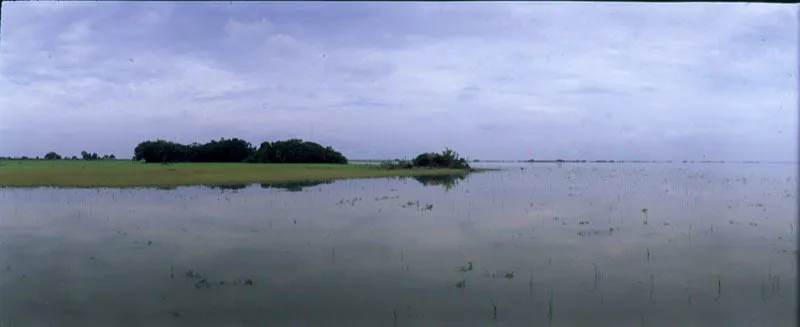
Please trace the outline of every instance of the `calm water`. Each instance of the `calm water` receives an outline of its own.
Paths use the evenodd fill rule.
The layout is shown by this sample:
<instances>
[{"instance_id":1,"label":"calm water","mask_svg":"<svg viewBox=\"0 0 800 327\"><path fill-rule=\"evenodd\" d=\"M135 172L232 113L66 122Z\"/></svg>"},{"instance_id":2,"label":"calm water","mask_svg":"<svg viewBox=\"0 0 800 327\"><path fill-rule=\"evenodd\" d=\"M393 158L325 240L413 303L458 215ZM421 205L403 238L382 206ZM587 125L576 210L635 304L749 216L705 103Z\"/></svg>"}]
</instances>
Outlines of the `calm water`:
<instances>
[{"instance_id":1,"label":"calm water","mask_svg":"<svg viewBox=\"0 0 800 327\"><path fill-rule=\"evenodd\" d=\"M456 180L375 179L292 186L256 185L240 189L193 187L171 189L1 189L0 195L0 325L5 326L580 326L795 326L796 303L797 167L791 164L562 164L503 164L504 171L475 174Z\"/></svg>"}]
</instances>

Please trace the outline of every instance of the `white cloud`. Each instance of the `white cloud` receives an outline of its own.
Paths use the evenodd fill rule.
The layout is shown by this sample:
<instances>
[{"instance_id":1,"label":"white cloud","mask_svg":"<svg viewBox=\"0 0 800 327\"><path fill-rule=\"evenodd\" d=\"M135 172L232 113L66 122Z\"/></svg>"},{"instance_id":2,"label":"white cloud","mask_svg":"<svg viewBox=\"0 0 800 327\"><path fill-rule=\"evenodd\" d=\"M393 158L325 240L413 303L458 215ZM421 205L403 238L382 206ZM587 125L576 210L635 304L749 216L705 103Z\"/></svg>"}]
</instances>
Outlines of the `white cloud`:
<instances>
[{"instance_id":1,"label":"white cloud","mask_svg":"<svg viewBox=\"0 0 800 327\"><path fill-rule=\"evenodd\" d=\"M307 137L313 123L315 140L341 146L345 153L371 148L378 157L408 156L448 145L469 156L521 159L518 148L535 149L523 154L567 157L578 152L615 155L630 153L655 159L682 159L708 150L702 139L746 141L747 145L716 153L725 158L749 159L755 155L794 160L796 122L797 18L795 7L776 5L696 4L544 4L540 3L350 4L281 5L256 3L224 6L197 3L68 5L55 2L52 8L38 3L10 3L6 9L0 58L1 153L34 155L54 148L49 142L72 142L127 152L142 138L172 137L190 142L228 136L263 138ZM12 141L22 133L35 134L40 143L23 145ZM114 128L119 140L96 137L93 132ZM638 148L625 152L616 149L625 143ZM54 19L41 20L45 12Z\"/></svg>"},{"instance_id":2,"label":"white cloud","mask_svg":"<svg viewBox=\"0 0 800 327\"><path fill-rule=\"evenodd\" d=\"M235 18L229 18L224 28L225 33L231 38L246 38L261 37L273 31L273 25L265 18L252 22L244 22L240 21Z\"/></svg>"}]
</instances>

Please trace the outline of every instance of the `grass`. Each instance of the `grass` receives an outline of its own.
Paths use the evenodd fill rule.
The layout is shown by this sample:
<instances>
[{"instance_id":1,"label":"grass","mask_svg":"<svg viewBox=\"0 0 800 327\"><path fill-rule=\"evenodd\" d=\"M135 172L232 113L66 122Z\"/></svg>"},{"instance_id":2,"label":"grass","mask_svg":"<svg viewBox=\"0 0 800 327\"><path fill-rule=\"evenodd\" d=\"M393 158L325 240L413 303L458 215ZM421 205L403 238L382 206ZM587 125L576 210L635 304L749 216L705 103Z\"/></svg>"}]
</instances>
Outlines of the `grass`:
<instances>
[{"instance_id":1,"label":"grass","mask_svg":"<svg viewBox=\"0 0 800 327\"><path fill-rule=\"evenodd\" d=\"M212 184L235 184L284 182L308 180L324 180L391 177L444 175L464 173L464 170L452 169L421 169L395 170L381 169L375 165L359 164L338 165L334 164L257 164L235 163L202 163L146 164L125 160L83 161L62 160L56 161L35 160L19 161L0 160L0 187L167 187Z\"/></svg>"}]
</instances>

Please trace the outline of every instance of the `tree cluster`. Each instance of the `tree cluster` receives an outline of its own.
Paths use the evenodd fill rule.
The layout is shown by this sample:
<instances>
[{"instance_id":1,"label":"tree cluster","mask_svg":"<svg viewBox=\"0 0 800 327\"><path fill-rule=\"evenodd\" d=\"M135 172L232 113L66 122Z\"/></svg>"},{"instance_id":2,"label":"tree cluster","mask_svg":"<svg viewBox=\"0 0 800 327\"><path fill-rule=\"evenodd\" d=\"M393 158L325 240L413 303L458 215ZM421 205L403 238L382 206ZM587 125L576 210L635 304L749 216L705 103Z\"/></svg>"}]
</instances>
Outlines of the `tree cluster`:
<instances>
[{"instance_id":1,"label":"tree cluster","mask_svg":"<svg viewBox=\"0 0 800 327\"><path fill-rule=\"evenodd\" d=\"M456 152L446 147L446 149L440 153L427 152L420 154L411 161L396 159L392 161L384 161L380 166L387 169L401 169L424 168L439 168L462 169L471 169L467 159L463 158Z\"/></svg>"},{"instance_id":2,"label":"tree cluster","mask_svg":"<svg viewBox=\"0 0 800 327\"><path fill-rule=\"evenodd\" d=\"M313 142L304 141L300 139L292 139L284 141L268 142L262 142L257 150L247 141L237 138L227 139L223 138L218 141L214 140L204 144L195 143L188 145L163 140L147 141L138 144L134 150L134 160L165 163L178 162L238 162L261 163L323 163L346 164L347 160L342 154L329 147L325 147Z\"/></svg>"},{"instance_id":3,"label":"tree cluster","mask_svg":"<svg viewBox=\"0 0 800 327\"><path fill-rule=\"evenodd\" d=\"M134 159L149 162L159 162L163 163L178 162L241 162L254 151L250 143L237 138L229 139L222 138L218 141L214 140L204 144L194 143L187 145L163 140L149 141L142 142L135 147L134 152Z\"/></svg>"},{"instance_id":4,"label":"tree cluster","mask_svg":"<svg viewBox=\"0 0 800 327\"><path fill-rule=\"evenodd\" d=\"M322 163L345 164L349 161L340 153L329 146L325 147L317 143L304 141L300 139L291 139L285 141L267 142L263 142L257 150L246 161L250 162L267 163Z\"/></svg>"}]
</instances>

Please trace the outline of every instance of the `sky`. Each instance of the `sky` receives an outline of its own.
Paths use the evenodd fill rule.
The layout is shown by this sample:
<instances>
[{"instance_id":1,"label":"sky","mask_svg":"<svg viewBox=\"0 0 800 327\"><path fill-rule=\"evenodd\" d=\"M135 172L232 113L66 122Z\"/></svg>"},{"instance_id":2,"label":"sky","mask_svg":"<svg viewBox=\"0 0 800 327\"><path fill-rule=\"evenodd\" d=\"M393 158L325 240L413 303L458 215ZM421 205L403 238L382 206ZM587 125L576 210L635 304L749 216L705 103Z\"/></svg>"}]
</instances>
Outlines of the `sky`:
<instances>
[{"instance_id":1,"label":"sky","mask_svg":"<svg viewBox=\"0 0 800 327\"><path fill-rule=\"evenodd\" d=\"M470 159L762 160L797 161L798 140L798 6L789 4L651 3L405 2L85 2L3 2L0 32L0 156L42 156L51 150L71 157L83 150L129 158L140 141L162 139L185 143L240 137L254 144L298 137L334 147L350 159L412 158L420 153L451 148Z\"/></svg>"}]
</instances>

